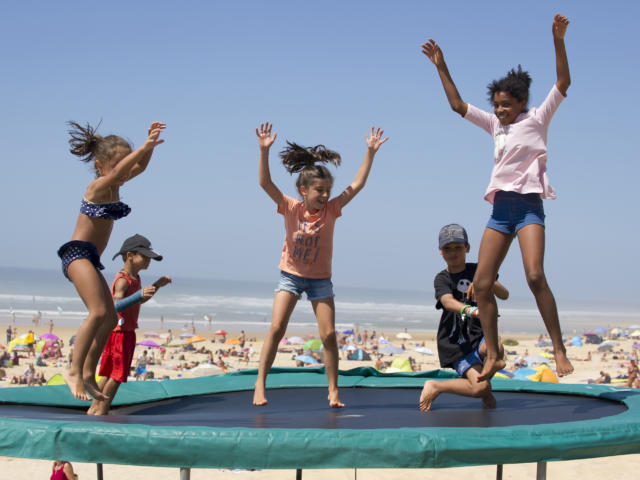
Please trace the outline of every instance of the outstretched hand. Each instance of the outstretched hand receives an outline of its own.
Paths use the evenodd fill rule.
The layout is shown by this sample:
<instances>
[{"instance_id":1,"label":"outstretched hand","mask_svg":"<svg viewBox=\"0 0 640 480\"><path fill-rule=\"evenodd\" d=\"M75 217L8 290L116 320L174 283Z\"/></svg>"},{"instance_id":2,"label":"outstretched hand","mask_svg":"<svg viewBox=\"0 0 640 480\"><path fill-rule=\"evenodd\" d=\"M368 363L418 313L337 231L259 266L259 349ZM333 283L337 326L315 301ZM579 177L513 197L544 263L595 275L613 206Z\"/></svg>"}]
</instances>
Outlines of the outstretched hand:
<instances>
[{"instance_id":1,"label":"outstretched hand","mask_svg":"<svg viewBox=\"0 0 640 480\"><path fill-rule=\"evenodd\" d=\"M377 152L380 146L387 141L390 137L382 138L384 132L379 126L376 131L375 127L372 127L370 136L365 135L367 147L375 152Z\"/></svg>"},{"instance_id":2,"label":"outstretched hand","mask_svg":"<svg viewBox=\"0 0 640 480\"><path fill-rule=\"evenodd\" d=\"M568 26L570 22L567 17L556 13L553 23L552 27L552 31L554 38L560 40L564 39L565 34Z\"/></svg>"},{"instance_id":3,"label":"outstretched hand","mask_svg":"<svg viewBox=\"0 0 640 480\"><path fill-rule=\"evenodd\" d=\"M432 62L438 69L445 66L444 56L439 46L434 40L430 38L429 40L422 45L422 51Z\"/></svg>"},{"instance_id":4,"label":"outstretched hand","mask_svg":"<svg viewBox=\"0 0 640 480\"><path fill-rule=\"evenodd\" d=\"M148 133L148 137L145 143L152 148L162 143L164 143L164 139L159 139L160 133L166 128L166 124L161 122L154 121L149 128Z\"/></svg>"},{"instance_id":5,"label":"outstretched hand","mask_svg":"<svg viewBox=\"0 0 640 480\"><path fill-rule=\"evenodd\" d=\"M164 276L160 278L155 282L151 285L157 289L167 285L168 284L172 281L170 277L168 276Z\"/></svg>"},{"instance_id":6,"label":"outstretched hand","mask_svg":"<svg viewBox=\"0 0 640 480\"><path fill-rule=\"evenodd\" d=\"M267 122L260 124L260 129L256 128L256 134L258 138L258 142L260 149L269 149L272 145L277 137L277 133L273 133L273 135L271 135L273 125Z\"/></svg>"}]
</instances>

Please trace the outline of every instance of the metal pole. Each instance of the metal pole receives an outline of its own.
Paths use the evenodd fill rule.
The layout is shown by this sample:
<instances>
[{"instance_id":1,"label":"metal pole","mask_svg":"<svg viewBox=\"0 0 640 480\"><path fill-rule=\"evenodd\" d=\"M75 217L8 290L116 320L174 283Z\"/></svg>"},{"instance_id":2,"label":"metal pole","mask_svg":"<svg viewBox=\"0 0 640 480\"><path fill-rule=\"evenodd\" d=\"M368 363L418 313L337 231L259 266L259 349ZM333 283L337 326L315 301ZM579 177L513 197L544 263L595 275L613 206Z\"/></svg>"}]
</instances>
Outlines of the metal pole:
<instances>
[{"instance_id":1,"label":"metal pole","mask_svg":"<svg viewBox=\"0 0 640 480\"><path fill-rule=\"evenodd\" d=\"M302 480L302 469L296 469L296 480Z\"/></svg>"},{"instance_id":2,"label":"metal pole","mask_svg":"<svg viewBox=\"0 0 640 480\"><path fill-rule=\"evenodd\" d=\"M546 480L547 463L545 462L538 462L537 465L536 480Z\"/></svg>"},{"instance_id":3,"label":"metal pole","mask_svg":"<svg viewBox=\"0 0 640 480\"><path fill-rule=\"evenodd\" d=\"M496 480L502 480L503 476L503 466L504 465L501 464L497 465L496 476Z\"/></svg>"},{"instance_id":4,"label":"metal pole","mask_svg":"<svg viewBox=\"0 0 640 480\"><path fill-rule=\"evenodd\" d=\"M190 468L181 467L180 470L180 480L190 480Z\"/></svg>"},{"instance_id":5,"label":"metal pole","mask_svg":"<svg viewBox=\"0 0 640 480\"><path fill-rule=\"evenodd\" d=\"M98 463L97 465L96 463L97 471L97 480L103 480L103 465L102 463Z\"/></svg>"}]
</instances>

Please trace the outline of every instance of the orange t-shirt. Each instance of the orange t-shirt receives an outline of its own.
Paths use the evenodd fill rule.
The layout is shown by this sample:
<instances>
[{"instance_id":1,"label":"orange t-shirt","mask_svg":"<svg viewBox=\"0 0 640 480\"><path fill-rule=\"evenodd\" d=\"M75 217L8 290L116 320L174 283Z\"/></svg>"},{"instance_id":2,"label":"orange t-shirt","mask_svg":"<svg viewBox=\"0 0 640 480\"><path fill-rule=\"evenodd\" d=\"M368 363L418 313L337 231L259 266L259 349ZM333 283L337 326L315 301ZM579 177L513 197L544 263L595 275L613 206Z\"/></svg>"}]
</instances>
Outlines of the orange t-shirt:
<instances>
[{"instance_id":1,"label":"orange t-shirt","mask_svg":"<svg viewBox=\"0 0 640 480\"><path fill-rule=\"evenodd\" d=\"M338 198L331 199L322 210L313 215L307 212L302 201L283 195L283 199L277 211L284 216L286 234L279 267L282 271L305 278L322 279L331 277L332 252L334 228L336 219L341 216L341 208Z\"/></svg>"}]
</instances>

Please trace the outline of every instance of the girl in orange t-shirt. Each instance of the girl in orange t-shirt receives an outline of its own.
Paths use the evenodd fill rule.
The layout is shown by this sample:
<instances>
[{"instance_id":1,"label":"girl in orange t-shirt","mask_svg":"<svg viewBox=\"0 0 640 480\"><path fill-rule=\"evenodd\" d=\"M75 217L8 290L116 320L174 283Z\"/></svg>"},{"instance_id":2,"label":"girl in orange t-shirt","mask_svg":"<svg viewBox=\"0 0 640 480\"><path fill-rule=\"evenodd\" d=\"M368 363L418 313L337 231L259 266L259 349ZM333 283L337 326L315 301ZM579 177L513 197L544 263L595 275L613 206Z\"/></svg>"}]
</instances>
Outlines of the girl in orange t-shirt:
<instances>
[{"instance_id":1,"label":"girl in orange t-shirt","mask_svg":"<svg viewBox=\"0 0 640 480\"><path fill-rule=\"evenodd\" d=\"M331 277L331 265L334 225L342 210L365 185L375 156L379 148L389 137L382 139L383 131L372 126L370 135L366 136L367 150L364 160L353 182L337 197L329 199L333 181L331 173L322 163L331 163L337 166L341 163L341 157L337 152L326 149L323 145L306 148L290 142L280 154L285 167L291 174L299 173L296 186L302 201L284 195L271 180L268 159L269 151L277 136L272 130L272 124L265 122L256 131L260 151L259 184L278 206L278 212L284 216L286 233L280 265L281 275L274 299L271 325L261 353L258 375L255 385L253 404L259 406L266 405L266 378L275 358L278 345L285 333L290 317L299 298L305 292L312 305L318 324L320 336L324 345L325 363L329 386L328 404L334 408L343 407L338 390L338 350L335 332L335 308Z\"/></svg>"}]
</instances>

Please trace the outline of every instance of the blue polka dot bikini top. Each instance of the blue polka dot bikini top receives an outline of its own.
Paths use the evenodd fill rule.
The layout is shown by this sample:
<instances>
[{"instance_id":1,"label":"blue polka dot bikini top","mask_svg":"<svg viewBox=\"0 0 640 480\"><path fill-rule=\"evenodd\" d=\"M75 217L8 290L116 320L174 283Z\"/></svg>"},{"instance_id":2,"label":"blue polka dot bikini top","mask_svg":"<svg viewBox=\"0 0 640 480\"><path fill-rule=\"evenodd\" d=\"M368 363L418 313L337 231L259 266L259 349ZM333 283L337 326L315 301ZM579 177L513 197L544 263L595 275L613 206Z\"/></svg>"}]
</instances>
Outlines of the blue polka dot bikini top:
<instances>
[{"instance_id":1,"label":"blue polka dot bikini top","mask_svg":"<svg viewBox=\"0 0 640 480\"><path fill-rule=\"evenodd\" d=\"M117 220L126 216L131 212L131 208L123 202L97 203L90 202L83 198L80 209L80 213L86 215L91 218L99 218L111 220Z\"/></svg>"}]
</instances>

